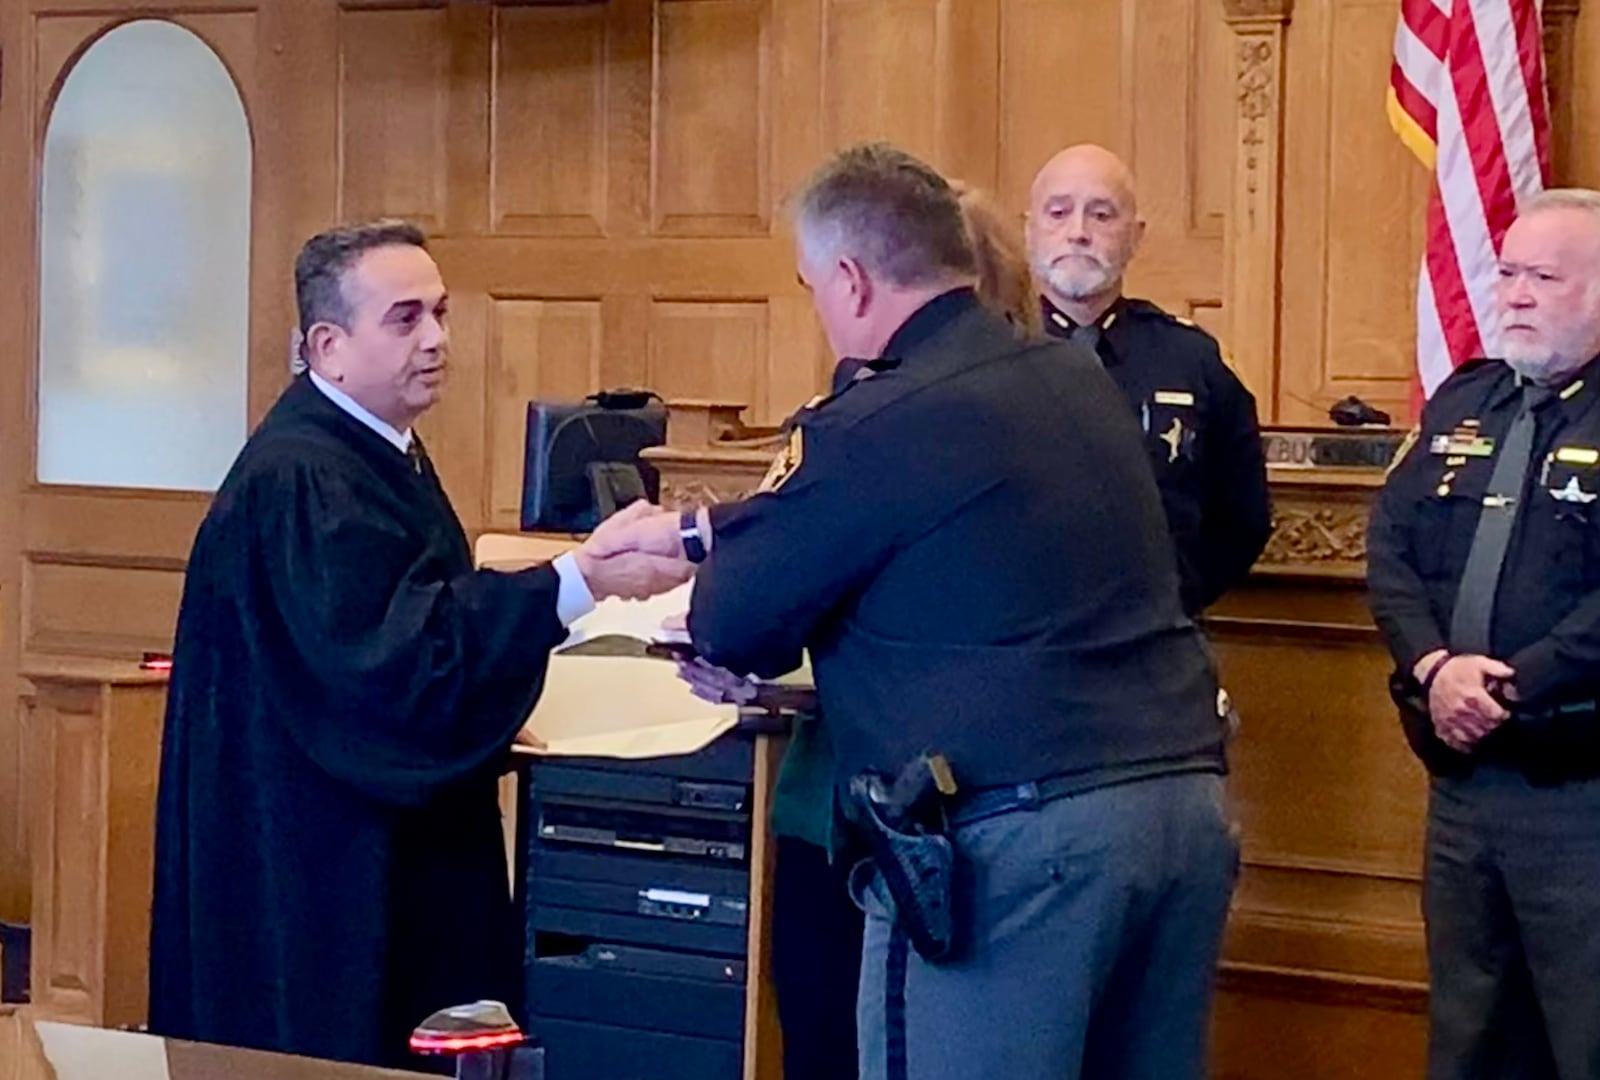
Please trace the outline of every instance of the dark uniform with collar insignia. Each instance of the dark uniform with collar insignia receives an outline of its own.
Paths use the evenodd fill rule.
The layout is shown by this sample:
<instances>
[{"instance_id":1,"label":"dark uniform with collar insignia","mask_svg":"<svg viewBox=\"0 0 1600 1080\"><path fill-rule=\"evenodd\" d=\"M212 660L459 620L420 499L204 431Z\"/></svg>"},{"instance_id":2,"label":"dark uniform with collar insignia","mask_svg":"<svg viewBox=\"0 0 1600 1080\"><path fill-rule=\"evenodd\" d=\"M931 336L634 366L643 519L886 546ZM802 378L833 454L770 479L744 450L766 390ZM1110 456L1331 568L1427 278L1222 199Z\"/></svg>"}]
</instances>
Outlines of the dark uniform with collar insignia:
<instances>
[{"instance_id":1,"label":"dark uniform with collar insignia","mask_svg":"<svg viewBox=\"0 0 1600 1080\"><path fill-rule=\"evenodd\" d=\"M1374 615L1398 665L1394 685L1409 740L1432 774L1424 893L1433 983L1430 1078L1600 1077L1600 836L1600 433L1600 359L1554 388L1524 387L1506 364L1478 360L1455 371L1424 409L1420 430L1397 459L1374 513L1369 540L1368 578ZM1464 754L1449 749L1434 733L1412 670L1422 658L1439 649L1494 657L1513 668L1511 718ZM1518 453L1514 422L1524 407L1531 411L1531 439L1497 477L1502 457ZM1490 560L1481 553L1500 529Z\"/></svg>"},{"instance_id":2,"label":"dark uniform with collar insignia","mask_svg":"<svg viewBox=\"0 0 1600 1080\"><path fill-rule=\"evenodd\" d=\"M1269 492L1254 398L1223 360L1217 341L1203 329L1144 300L1121 298L1092 326L1080 326L1047 300L1043 300L1045 329L1054 336L1079 341L1095 350L1139 420L1178 555L1185 609L1196 615L1242 581L1265 546L1272 529Z\"/></svg>"},{"instance_id":3,"label":"dark uniform with collar insignia","mask_svg":"<svg viewBox=\"0 0 1600 1080\"><path fill-rule=\"evenodd\" d=\"M795 441L760 495L713 509L714 546L695 583L689 626L696 647L713 664L769 677L793 669L808 648L840 782L865 769L892 774L925 750L947 755L959 784L953 844L972 871L963 888L967 950L955 960L934 964L909 951L875 882L857 882L868 919L859 1007L862 1077L1076 1077L1201 1077L1209 993L1238 856L1221 808L1222 735L1214 674L1202 638L1180 607L1172 548L1138 435L1112 384L1084 352L1050 342L1023 343L964 288L929 302L890 339L880 371L798 415Z\"/></svg>"}]
</instances>

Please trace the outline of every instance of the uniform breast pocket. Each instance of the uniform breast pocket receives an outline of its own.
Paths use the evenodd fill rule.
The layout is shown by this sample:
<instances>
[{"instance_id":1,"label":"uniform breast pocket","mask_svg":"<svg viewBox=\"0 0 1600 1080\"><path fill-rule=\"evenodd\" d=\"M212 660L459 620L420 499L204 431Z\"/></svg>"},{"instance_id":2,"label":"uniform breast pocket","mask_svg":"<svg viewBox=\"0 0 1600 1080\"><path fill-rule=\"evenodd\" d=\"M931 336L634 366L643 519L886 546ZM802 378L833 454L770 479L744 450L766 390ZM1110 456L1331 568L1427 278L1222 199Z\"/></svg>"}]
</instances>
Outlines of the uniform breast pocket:
<instances>
[{"instance_id":1,"label":"uniform breast pocket","mask_svg":"<svg viewBox=\"0 0 1600 1080\"><path fill-rule=\"evenodd\" d=\"M1413 544L1416 569L1424 579L1444 578L1458 573L1465 563L1482 509L1489 477L1490 459L1472 459L1465 463L1446 465L1442 459L1435 459L1430 468L1425 491L1421 495L1417 513L1418 527L1415 532Z\"/></svg>"},{"instance_id":2,"label":"uniform breast pocket","mask_svg":"<svg viewBox=\"0 0 1600 1080\"><path fill-rule=\"evenodd\" d=\"M1586 591L1600 588L1600 500L1600 455L1588 450L1578 453L1567 447L1553 451L1542 466L1538 486L1530 492L1536 514L1545 519L1551 540L1549 552L1550 571L1564 587Z\"/></svg>"}]
</instances>

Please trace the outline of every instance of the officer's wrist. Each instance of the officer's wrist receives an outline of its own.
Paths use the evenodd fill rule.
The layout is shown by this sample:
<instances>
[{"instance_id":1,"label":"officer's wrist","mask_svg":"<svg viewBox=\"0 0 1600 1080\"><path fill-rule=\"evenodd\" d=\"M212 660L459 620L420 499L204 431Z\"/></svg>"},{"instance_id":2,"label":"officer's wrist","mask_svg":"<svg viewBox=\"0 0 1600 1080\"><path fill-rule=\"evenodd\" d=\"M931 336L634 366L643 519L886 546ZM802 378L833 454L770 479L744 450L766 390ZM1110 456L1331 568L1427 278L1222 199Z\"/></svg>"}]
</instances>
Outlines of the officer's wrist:
<instances>
[{"instance_id":1,"label":"officer's wrist","mask_svg":"<svg viewBox=\"0 0 1600 1080\"><path fill-rule=\"evenodd\" d=\"M1432 685L1444 667L1455 656L1447 650L1439 649L1419 660L1412 673L1425 693L1430 691Z\"/></svg>"}]
</instances>

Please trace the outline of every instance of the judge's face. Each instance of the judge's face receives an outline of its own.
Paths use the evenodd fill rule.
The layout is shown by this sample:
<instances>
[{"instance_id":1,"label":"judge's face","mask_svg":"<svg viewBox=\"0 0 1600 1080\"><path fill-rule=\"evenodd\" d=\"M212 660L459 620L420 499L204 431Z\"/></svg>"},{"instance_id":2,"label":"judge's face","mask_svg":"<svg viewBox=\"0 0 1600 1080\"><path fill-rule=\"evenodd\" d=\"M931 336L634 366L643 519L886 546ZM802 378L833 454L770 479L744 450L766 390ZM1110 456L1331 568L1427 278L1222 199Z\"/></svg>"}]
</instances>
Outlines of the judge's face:
<instances>
[{"instance_id":1,"label":"judge's face","mask_svg":"<svg viewBox=\"0 0 1600 1080\"><path fill-rule=\"evenodd\" d=\"M341 286L350 311L349 328L334 327L322 350L321 372L364 407L399 430L407 428L439 399L445 378L448 337L446 322L447 293L437 266L426 250L410 245L393 245L367 251L346 271Z\"/></svg>"},{"instance_id":2,"label":"judge's face","mask_svg":"<svg viewBox=\"0 0 1600 1080\"><path fill-rule=\"evenodd\" d=\"M1582 366L1600 352L1600 220L1592 213L1576 208L1555 208L1534 212L1515 221L1504 237L1498 271L1497 292L1503 357L1511 366L1535 382L1554 382Z\"/></svg>"}]
</instances>

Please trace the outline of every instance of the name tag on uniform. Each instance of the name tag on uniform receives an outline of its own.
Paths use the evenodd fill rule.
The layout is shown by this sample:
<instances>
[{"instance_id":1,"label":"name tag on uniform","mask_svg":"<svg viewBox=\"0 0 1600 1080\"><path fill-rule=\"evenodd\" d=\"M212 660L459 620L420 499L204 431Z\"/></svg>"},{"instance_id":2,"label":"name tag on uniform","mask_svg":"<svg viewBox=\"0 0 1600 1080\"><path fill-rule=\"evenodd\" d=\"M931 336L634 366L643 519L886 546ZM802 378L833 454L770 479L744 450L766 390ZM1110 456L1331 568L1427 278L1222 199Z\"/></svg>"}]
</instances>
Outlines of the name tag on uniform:
<instances>
[{"instance_id":1,"label":"name tag on uniform","mask_svg":"<svg viewBox=\"0 0 1600 1080\"><path fill-rule=\"evenodd\" d=\"M1445 455L1465 457L1491 457L1495 448L1495 439L1457 430L1453 434L1433 436L1430 442L1430 453L1437 455Z\"/></svg>"},{"instance_id":2,"label":"name tag on uniform","mask_svg":"<svg viewBox=\"0 0 1600 1080\"><path fill-rule=\"evenodd\" d=\"M1554 460L1560 463L1583 466L1594 466L1600 463L1600 450L1584 447L1561 447L1554 452Z\"/></svg>"},{"instance_id":3,"label":"name tag on uniform","mask_svg":"<svg viewBox=\"0 0 1600 1080\"><path fill-rule=\"evenodd\" d=\"M1159 390L1154 393L1153 399L1155 404L1170 406L1192 406L1196 403L1193 393L1187 391Z\"/></svg>"}]
</instances>

